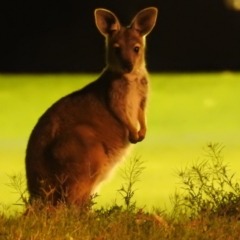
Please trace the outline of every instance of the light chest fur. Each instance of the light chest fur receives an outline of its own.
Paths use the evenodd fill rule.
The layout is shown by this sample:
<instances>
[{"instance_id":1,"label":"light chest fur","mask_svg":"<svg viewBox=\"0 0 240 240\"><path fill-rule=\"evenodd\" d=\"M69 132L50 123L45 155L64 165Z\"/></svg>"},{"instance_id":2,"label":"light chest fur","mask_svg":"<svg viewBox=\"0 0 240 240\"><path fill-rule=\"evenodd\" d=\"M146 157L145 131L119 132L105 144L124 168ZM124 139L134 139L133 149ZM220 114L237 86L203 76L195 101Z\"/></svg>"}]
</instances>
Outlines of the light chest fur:
<instances>
[{"instance_id":1,"label":"light chest fur","mask_svg":"<svg viewBox=\"0 0 240 240\"><path fill-rule=\"evenodd\" d=\"M121 79L118 79L113 82L112 91L110 94L113 102L112 105L115 108L122 108L122 112L126 115L126 119L128 117L131 121L133 125L139 129L139 123L138 119L139 115L139 109L141 106L141 104L146 103L148 96L149 89L147 76L144 72L144 74L140 73L135 73L137 74L127 74L123 75Z\"/></svg>"}]
</instances>

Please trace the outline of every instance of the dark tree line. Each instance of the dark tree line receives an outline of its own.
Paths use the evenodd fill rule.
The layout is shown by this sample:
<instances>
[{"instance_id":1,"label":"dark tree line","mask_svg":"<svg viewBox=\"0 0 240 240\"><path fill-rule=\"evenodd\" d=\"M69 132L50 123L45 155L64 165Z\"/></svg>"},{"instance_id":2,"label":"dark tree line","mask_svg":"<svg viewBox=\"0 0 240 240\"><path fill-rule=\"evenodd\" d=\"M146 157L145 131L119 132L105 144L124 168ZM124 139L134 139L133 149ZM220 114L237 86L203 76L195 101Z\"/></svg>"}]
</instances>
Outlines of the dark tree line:
<instances>
[{"instance_id":1,"label":"dark tree line","mask_svg":"<svg viewBox=\"0 0 240 240\"><path fill-rule=\"evenodd\" d=\"M240 70L240 12L229 10L225 5L223 0L125 0L106 0L36 1L29 2L21 1L6 1L1 1L0 28L0 72L86 72L101 71L105 64L104 55L104 38L100 35L95 26L93 14L94 9L99 7L107 8L116 13L123 25L127 25L137 11L149 6L156 6L159 10L159 16L156 27L148 38L147 57L149 71L203 71L226 70Z\"/></svg>"}]
</instances>

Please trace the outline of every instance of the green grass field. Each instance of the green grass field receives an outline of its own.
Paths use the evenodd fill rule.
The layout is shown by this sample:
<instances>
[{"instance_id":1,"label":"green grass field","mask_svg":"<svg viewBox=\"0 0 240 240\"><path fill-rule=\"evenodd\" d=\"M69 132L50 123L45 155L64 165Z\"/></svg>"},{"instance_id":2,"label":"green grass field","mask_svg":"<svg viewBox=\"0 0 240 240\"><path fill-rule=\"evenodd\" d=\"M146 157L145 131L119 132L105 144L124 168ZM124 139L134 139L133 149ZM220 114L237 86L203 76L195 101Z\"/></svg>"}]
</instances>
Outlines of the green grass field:
<instances>
[{"instance_id":1,"label":"green grass field","mask_svg":"<svg viewBox=\"0 0 240 240\"><path fill-rule=\"evenodd\" d=\"M150 209L154 206L169 206L169 196L178 186L177 179L174 175L175 170L185 166L192 161L199 158L204 159L204 147L208 142L221 143L226 147L224 151L225 161L230 163L231 169L239 175L240 169L240 109L240 73L223 72L225 73L199 74L151 74L151 92L148 110L148 132L145 140L134 147L129 157L140 156L146 167L137 186L135 197L139 206L145 206ZM24 160L25 150L30 133L40 115L55 101L61 97L83 86L97 77L96 75L66 75L0 75L0 169L0 202L10 206L17 201L19 195L13 193L12 189L5 185L9 182L9 176L20 172L24 173ZM111 204L115 199L120 197L116 190L120 188L122 180L118 171L111 179L102 185L97 201L99 205Z\"/></svg>"}]
</instances>

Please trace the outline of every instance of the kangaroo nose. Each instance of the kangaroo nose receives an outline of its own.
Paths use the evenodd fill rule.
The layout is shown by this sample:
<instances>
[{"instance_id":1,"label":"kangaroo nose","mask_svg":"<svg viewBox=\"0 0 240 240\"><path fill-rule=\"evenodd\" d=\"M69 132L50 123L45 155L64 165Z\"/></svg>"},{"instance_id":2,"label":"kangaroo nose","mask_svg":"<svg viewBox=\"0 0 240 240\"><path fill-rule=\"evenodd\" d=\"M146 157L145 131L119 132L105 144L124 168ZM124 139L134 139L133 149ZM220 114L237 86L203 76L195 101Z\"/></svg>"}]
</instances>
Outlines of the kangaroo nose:
<instances>
[{"instance_id":1,"label":"kangaroo nose","mask_svg":"<svg viewBox=\"0 0 240 240\"><path fill-rule=\"evenodd\" d=\"M130 62L124 62L122 65L124 72L129 73L133 70L133 64Z\"/></svg>"}]
</instances>

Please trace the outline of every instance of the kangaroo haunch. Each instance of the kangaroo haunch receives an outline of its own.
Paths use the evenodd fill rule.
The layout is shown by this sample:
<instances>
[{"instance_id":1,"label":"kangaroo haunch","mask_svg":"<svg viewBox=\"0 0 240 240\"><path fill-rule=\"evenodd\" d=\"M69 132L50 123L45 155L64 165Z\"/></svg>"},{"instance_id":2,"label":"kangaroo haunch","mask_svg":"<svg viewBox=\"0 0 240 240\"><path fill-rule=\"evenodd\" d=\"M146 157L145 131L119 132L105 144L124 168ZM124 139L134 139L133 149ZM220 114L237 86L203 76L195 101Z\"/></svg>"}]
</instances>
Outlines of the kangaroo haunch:
<instances>
[{"instance_id":1,"label":"kangaroo haunch","mask_svg":"<svg viewBox=\"0 0 240 240\"><path fill-rule=\"evenodd\" d=\"M144 139L146 132L145 112L148 95L148 75L145 65L145 38L155 25L157 14L157 8L151 7L139 12L128 27L122 27L117 17L111 12L105 9L95 9L96 26L106 39L106 47L107 65L98 79L81 89L62 98L55 103L41 116L31 134L26 151L26 166L27 184L31 200L38 198L49 201L55 205L60 201L64 201L68 204L76 204L83 205L87 203L91 194L95 191L101 181L105 180L117 163L121 161L132 143L136 143Z\"/></svg>"}]
</instances>

